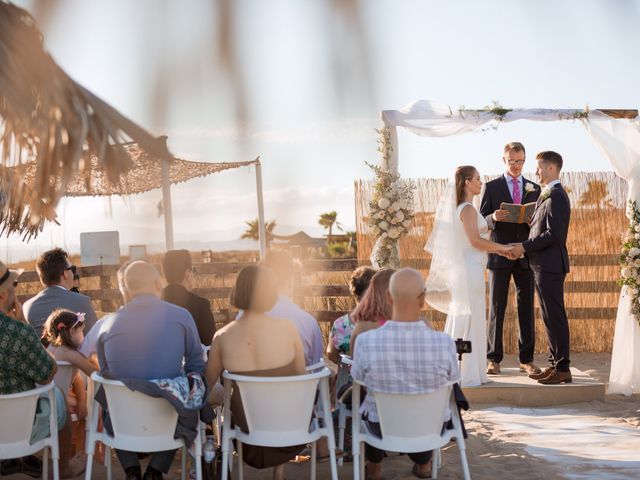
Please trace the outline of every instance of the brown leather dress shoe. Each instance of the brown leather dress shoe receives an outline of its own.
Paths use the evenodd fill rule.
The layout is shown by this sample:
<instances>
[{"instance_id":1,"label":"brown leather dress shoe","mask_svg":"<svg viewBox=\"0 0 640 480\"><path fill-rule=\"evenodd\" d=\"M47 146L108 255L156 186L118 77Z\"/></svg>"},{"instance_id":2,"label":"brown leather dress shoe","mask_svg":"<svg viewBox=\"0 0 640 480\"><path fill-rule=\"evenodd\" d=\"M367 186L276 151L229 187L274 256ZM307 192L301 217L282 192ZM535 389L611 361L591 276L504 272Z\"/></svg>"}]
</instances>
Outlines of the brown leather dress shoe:
<instances>
[{"instance_id":1,"label":"brown leather dress shoe","mask_svg":"<svg viewBox=\"0 0 640 480\"><path fill-rule=\"evenodd\" d=\"M538 380L538 383L546 385L550 385L564 383L572 383L572 376L570 371L561 371L555 370L552 374L542 379Z\"/></svg>"},{"instance_id":2,"label":"brown leather dress shoe","mask_svg":"<svg viewBox=\"0 0 640 480\"><path fill-rule=\"evenodd\" d=\"M529 362L529 363L522 364L522 362L519 366L519 371L525 373L529 375L532 375L541 373L541 369L534 364L533 362Z\"/></svg>"},{"instance_id":3,"label":"brown leather dress shoe","mask_svg":"<svg viewBox=\"0 0 640 480\"><path fill-rule=\"evenodd\" d=\"M534 380L540 380L545 378L549 376L555 372L555 368L553 367L548 367L540 373L536 374L529 374L529 378L533 379Z\"/></svg>"},{"instance_id":4,"label":"brown leather dress shoe","mask_svg":"<svg viewBox=\"0 0 640 480\"><path fill-rule=\"evenodd\" d=\"M500 369L500 364L496 362L490 361L488 365L486 373L489 375L495 375L500 374L501 370Z\"/></svg>"}]
</instances>

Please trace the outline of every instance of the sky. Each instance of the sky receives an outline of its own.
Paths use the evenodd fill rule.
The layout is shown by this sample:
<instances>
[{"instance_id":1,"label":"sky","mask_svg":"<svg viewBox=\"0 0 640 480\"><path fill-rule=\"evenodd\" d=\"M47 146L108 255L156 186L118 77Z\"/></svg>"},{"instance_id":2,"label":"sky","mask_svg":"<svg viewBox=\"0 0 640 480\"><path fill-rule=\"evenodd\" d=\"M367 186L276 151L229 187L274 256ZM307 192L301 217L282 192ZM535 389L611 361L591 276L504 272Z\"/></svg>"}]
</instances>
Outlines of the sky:
<instances>
[{"instance_id":1,"label":"sky","mask_svg":"<svg viewBox=\"0 0 640 480\"><path fill-rule=\"evenodd\" d=\"M170 149L181 158L202 161L237 161L262 157L266 219L277 221L276 233L293 233L301 228L313 235L322 235L318 214L335 209L346 230L355 230L354 180L373 178L364 161L377 163L376 141L380 110L398 109L418 99L430 99L457 107L480 108L497 100L503 107L589 108L638 108L640 75L636 52L640 44L640 0L540 0L430 1L384 0L360 1L359 23L349 22L335 11L340 2L313 0L230 1L234 14L232 44L243 81L227 76L219 63L219 11L215 3L208 0L57 0L44 17L31 0L14 2L34 13L45 35L45 47L72 77L156 135L168 134ZM566 170L611 170L578 122L515 122L490 131L445 138L425 138L399 131L399 170L404 177L446 177L460 164L475 164L483 174L500 174L502 145L512 140L523 141L531 159L536 151L554 149L563 154ZM163 219L156 215L160 190L131 197L64 199L57 210L62 226L50 226L27 247L14 237L5 241L4 260L31 257L55 245L77 250L81 231L119 230L121 244L163 245ZM246 221L257 217L254 169L243 167L172 187L176 242L218 242L219 248L236 247ZM233 85L245 87L246 115L239 123ZM524 171L533 170L530 159Z\"/></svg>"}]
</instances>

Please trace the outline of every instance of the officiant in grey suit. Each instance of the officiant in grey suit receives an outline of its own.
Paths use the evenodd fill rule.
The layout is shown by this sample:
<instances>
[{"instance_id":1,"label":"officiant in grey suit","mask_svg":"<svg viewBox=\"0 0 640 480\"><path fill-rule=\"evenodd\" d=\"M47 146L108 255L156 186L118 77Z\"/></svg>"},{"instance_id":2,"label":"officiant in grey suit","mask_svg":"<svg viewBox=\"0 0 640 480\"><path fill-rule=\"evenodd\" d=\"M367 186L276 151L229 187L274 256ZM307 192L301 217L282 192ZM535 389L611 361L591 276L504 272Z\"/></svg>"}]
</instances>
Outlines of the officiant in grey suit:
<instances>
[{"instance_id":1,"label":"officiant in grey suit","mask_svg":"<svg viewBox=\"0 0 640 480\"><path fill-rule=\"evenodd\" d=\"M516 289L519 332L519 355L520 371L529 374L539 373L540 369L533 363L535 343L534 314L534 277L526 258L512 260L496 254L489 254L487 267L489 271L490 305L489 322L487 333L488 341L487 355L488 361L487 374L495 375L500 373L500 364L504 356L503 339L503 326L510 282L513 277ZM512 142L505 145L503 152L503 160L506 170L504 174L486 183L480 206L480 212L486 219L491 231L491 240L500 244L521 243L529 237L529 226L526 222L520 223L505 222L509 212L500 208L503 202L521 204L536 202L540 194L540 187L535 183L523 177L522 172L526 158L525 148L521 142Z\"/></svg>"}]
</instances>

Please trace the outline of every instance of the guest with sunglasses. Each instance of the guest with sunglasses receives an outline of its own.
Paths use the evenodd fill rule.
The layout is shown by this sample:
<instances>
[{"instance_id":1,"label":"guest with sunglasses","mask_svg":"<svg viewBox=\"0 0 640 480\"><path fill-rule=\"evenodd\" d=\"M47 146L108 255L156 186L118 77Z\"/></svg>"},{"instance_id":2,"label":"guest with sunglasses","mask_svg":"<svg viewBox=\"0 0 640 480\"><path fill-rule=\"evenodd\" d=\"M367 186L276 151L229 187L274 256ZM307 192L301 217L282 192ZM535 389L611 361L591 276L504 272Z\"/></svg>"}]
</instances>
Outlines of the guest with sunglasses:
<instances>
[{"instance_id":1,"label":"guest with sunglasses","mask_svg":"<svg viewBox=\"0 0 640 480\"><path fill-rule=\"evenodd\" d=\"M85 312L85 324L87 331L96 323L97 317L89 297L69 290L73 285L73 279L76 268L69 260L67 252L57 247L44 253L36 260L36 268L40 281L44 288L36 295L24 303L23 309L26 320L34 329L38 337L42 337L44 323L54 310L62 308L77 312Z\"/></svg>"}]
</instances>

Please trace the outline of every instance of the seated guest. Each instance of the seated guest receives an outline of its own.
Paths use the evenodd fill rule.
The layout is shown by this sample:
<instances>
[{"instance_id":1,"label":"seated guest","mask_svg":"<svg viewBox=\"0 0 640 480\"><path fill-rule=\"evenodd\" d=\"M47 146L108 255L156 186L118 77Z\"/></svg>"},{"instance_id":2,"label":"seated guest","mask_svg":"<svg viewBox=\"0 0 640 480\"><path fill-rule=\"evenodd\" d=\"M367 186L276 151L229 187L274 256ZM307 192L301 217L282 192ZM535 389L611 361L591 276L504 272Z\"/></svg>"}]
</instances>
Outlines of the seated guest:
<instances>
[{"instance_id":1,"label":"seated guest","mask_svg":"<svg viewBox=\"0 0 640 480\"><path fill-rule=\"evenodd\" d=\"M0 262L0 346L0 394L4 395L22 392L36 388L36 384L47 384L51 382L57 370L55 359L46 351L32 328L23 320L17 319L10 315L20 311L20 305L15 294L18 272L7 269L4 263ZM48 397L45 395L38 400L38 406L31 435L31 444L49 436L49 410ZM20 459L2 461L0 469L3 475L21 472L38 475L41 468L40 462L36 457L30 456ZM62 428L66 418L66 408L64 398L60 389L55 389L57 407L58 429ZM68 476L68 465L60 465L64 477Z\"/></svg>"},{"instance_id":2,"label":"seated guest","mask_svg":"<svg viewBox=\"0 0 640 480\"><path fill-rule=\"evenodd\" d=\"M375 401L375 392L399 394L420 394L432 392L445 385L459 380L459 372L454 341L447 335L433 330L419 317L425 302L425 285L422 276L415 269L405 268L394 273L388 284L393 307L391 319L379 328L360 334L355 344L354 359L351 371L352 377L366 385L367 393L360 410L372 433L381 436ZM381 479L381 463L385 452L366 444L365 456L368 461L366 476L370 479ZM432 451L408 454L414 463L413 474L420 478L430 478L430 462Z\"/></svg>"},{"instance_id":3,"label":"seated guest","mask_svg":"<svg viewBox=\"0 0 640 480\"><path fill-rule=\"evenodd\" d=\"M305 374L305 364L303 346L295 326L291 321L265 314L278 301L275 278L271 271L263 267L252 265L244 268L240 271L230 297L231 304L243 310L243 314L235 321L228 324L219 330L214 337L206 371L207 380L210 385L217 381L224 370L238 374L253 376L281 376ZM246 463L256 468L275 467L273 479L284 480L284 465L303 449L304 445L289 447L260 447L243 444L243 458ZM247 432L247 425L242 407L241 399L236 388L233 393L231 407L234 423Z\"/></svg>"},{"instance_id":4,"label":"seated guest","mask_svg":"<svg viewBox=\"0 0 640 480\"><path fill-rule=\"evenodd\" d=\"M278 251L269 251L266 256L263 265L273 271L279 294L276 303L266 315L274 317L288 319L294 323L302 340L305 354L305 362L307 366L315 364L323 359L323 337L317 321L313 316L306 312L290 299L290 295L292 295L293 285L294 264L292 258L287 253Z\"/></svg>"},{"instance_id":5,"label":"seated guest","mask_svg":"<svg viewBox=\"0 0 640 480\"><path fill-rule=\"evenodd\" d=\"M167 284L162 293L162 299L186 309L190 312L196 324L201 344L209 346L215 332L215 323L210 304L208 300L191 292L194 287L194 279L192 261L188 250L172 250L167 252L163 260L162 267Z\"/></svg>"},{"instance_id":6,"label":"seated guest","mask_svg":"<svg viewBox=\"0 0 640 480\"><path fill-rule=\"evenodd\" d=\"M147 380L179 377L184 373L205 371L201 345L195 324L189 312L182 308L161 300L162 282L159 272L146 261L133 261L124 272L124 284L129 302L105 321L100 330L97 345L97 351L101 374L120 379L140 379ZM161 479L171 466L176 450L152 453L144 479ZM133 452L115 450L128 479L141 479L141 471L138 455Z\"/></svg>"},{"instance_id":7,"label":"seated guest","mask_svg":"<svg viewBox=\"0 0 640 480\"><path fill-rule=\"evenodd\" d=\"M392 316L392 307L391 300L388 294L390 278L395 273L395 269L387 269L380 270L374 274L369 285L362 299L351 315L351 319L356 324L351 334L350 345L350 350L353 356L355 340L360 333L380 327Z\"/></svg>"},{"instance_id":8,"label":"seated guest","mask_svg":"<svg viewBox=\"0 0 640 480\"><path fill-rule=\"evenodd\" d=\"M87 328L91 328L96 323L97 317L88 296L69 291L73 283L73 272L75 268L70 262L67 254L64 250L57 248L43 253L36 262L36 268L41 284L46 288L24 303L24 313L28 322L34 329L38 337L42 337L44 322L55 309L64 308L77 312L86 312L85 320Z\"/></svg>"},{"instance_id":9,"label":"seated guest","mask_svg":"<svg viewBox=\"0 0 640 480\"><path fill-rule=\"evenodd\" d=\"M340 354L350 355L350 343L351 335L355 325L349 314L345 314L334 321L331 329L327 347L327 355L329 360L339 365L341 361ZM354 296L357 306L363 297L370 283L371 279L376 272L373 268L367 266L363 266L358 268L352 273L349 284L350 293Z\"/></svg>"}]
</instances>

